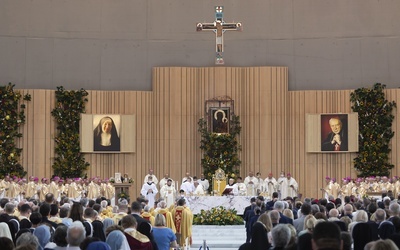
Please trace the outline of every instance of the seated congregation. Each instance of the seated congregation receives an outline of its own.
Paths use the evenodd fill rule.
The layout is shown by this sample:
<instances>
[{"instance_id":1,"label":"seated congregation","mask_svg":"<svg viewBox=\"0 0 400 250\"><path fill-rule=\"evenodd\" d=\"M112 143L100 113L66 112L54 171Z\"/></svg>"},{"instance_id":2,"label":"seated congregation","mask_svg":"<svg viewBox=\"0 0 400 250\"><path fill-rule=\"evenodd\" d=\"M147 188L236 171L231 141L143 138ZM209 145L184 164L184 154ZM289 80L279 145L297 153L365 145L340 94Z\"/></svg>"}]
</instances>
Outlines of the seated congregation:
<instances>
[{"instance_id":1,"label":"seated congregation","mask_svg":"<svg viewBox=\"0 0 400 250\"><path fill-rule=\"evenodd\" d=\"M294 199L278 200L276 192L273 200L265 202L263 197L251 198L251 204L246 209L244 217L246 224L246 242L239 249L350 249L360 250L365 249L400 249L400 207L398 200L383 194L381 199L359 199L346 196L343 200L339 199L334 200L305 198L304 200Z\"/></svg>"},{"instance_id":2,"label":"seated congregation","mask_svg":"<svg viewBox=\"0 0 400 250\"><path fill-rule=\"evenodd\" d=\"M147 200L140 197L129 205L127 199L120 199L117 206L112 207L109 200L102 198L93 199L81 198L78 202L65 197L59 203L52 193L47 193L43 202L33 199L18 202L7 198L1 198L0 203L1 208L0 215L0 245L2 250L21 249L35 250L52 249L86 249L127 250L132 249L155 250L167 250L190 243L191 230L193 218L190 209L186 207L184 199L179 199L174 207L168 208L166 202L160 199L156 208L151 208L146 204Z\"/></svg>"}]
</instances>

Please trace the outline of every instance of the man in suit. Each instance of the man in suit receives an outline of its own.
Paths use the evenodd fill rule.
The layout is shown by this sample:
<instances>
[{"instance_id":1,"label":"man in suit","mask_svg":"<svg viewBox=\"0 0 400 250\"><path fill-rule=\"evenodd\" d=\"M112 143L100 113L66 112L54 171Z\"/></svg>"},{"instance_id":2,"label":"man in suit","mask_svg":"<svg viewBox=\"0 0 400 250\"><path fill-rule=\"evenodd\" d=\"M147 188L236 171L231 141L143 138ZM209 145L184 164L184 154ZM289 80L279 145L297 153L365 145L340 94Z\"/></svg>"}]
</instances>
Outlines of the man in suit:
<instances>
[{"instance_id":1,"label":"man in suit","mask_svg":"<svg viewBox=\"0 0 400 250\"><path fill-rule=\"evenodd\" d=\"M343 126L342 121L338 118L340 117L334 117L329 120L329 124L331 128L332 132L330 132L322 144L322 151L348 151L348 146L347 135L345 131L343 130Z\"/></svg>"},{"instance_id":2,"label":"man in suit","mask_svg":"<svg viewBox=\"0 0 400 250\"><path fill-rule=\"evenodd\" d=\"M271 200L266 203L267 207L267 210L272 210L276 201L278 200L279 193L277 192L273 192L272 196L272 200Z\"/></svg>"},{"instance_id":3,"label":"man in suit","mask_svg":"<svg viewBox=\"0 0 400 250\"><path fill-rule=\"evenodd\" d=\"M290 218L282 214L282 212L284 209L284 203L281 201L276 201L274 205L274 210L278 211L280 215L279 224L292 224L293 226L293 220Z\"/></svg>"},{"instance_id":4,"label":"man in suit","mask_svg":"<svg viewBox=\"0 0 400 250\"><path fill-rule=\"evenodd\" d=\"M301 213L300 217L293 222L294 226L296 229L297 233L298 233L303 230L304 230L304 221L306 216L310 214L311 214L311 205L308 203L303 203L300 210L301 212Z\"/></svg>"},{"instance_id":5,"label":"man in suit","mask_svg":"<svg viewBox=\"0 0 400 250\"><path fill-rule=\"evenodd\" d=\"M131 215L135 218L137 222L137 226L138 226L142 223L148 223L148 221L143 218L142 219L141 213L142 209L142 205L139 202L135 201L131 203L131 211L132 211Z\"/></svg>"}]
</instances>

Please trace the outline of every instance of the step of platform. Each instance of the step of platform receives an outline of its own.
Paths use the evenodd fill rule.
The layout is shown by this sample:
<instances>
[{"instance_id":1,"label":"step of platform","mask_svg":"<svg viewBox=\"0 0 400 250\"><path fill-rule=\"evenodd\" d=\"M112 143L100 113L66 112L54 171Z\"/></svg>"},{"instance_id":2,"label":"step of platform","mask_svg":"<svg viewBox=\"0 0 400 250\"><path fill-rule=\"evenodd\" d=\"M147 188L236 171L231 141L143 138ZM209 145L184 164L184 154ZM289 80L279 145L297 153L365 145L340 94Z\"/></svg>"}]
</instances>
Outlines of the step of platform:
<instances>
[{"instance_id":1,"label":"step of platform","mask_svg":"<svg viewBox=\"0 0 400 250\"><path fill-rule=\"evenodd\" d=\"M244 225L226 226L200 225L193 225L192 232L192 244L190 249L193 250L198 249L203 246L203 241L206 240L206 243L210 250L227 250L238 249L246 240L246 231Z\"/></svg>"}]
</instances>

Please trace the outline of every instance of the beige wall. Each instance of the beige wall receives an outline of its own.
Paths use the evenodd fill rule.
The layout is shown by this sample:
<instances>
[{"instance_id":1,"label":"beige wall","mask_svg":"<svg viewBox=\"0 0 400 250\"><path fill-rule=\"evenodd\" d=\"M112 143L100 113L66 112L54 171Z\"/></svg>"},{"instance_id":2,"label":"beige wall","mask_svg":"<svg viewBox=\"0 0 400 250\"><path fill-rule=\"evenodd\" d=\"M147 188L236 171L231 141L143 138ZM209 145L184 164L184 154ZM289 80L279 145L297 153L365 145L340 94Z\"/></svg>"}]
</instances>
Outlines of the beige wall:
<instances>
[{"instance_id":1,"label":"beige wall","mask_svg":"<svg viewBox=\"0 0 400 250\"><path fill-rule=\"evenodd\" d=\"M215 56L215 35L211 32L196 32L195 26L196 22L212 22L215 18L214 6L224 5L224 20L228 22L243 22L243 32L226 32L224 36L224 55L226 66L234 67L276 65L290 68L288 84L290 90L328 90L353 89L377 82L382 82L393 88L398 88L400 80L400 2L396 0L336 0L332 1L310 0L134 0L0 0L0 83L12 82L21 88L30 89L54 89L61 84L69 89L108 90L151 90L151 68L163 66L213 67Z\"/></svg>"},{"instance_id":2,"label":"beige wall","mask_svg":"<svg viewBox=\"0 0 400 250\"><path fill-rule=\"evenodd\" d=\"M240 155L242 161L241 175L246 176L249 171L261 172L264 178L271 171L276 177L282 169L290 173L298 180L303 196L322 196L321 188L326 174L333 177L356 176L351 164L355 153L327 154L305 153L305 113L351 113L349 98L351 90L335 91L288 91L288 67L212 67L208 68L160 67L153 69L153 92L129 91L89 91L86 113L91 114L115 113L136 115L136 152L132 154L85 154L86 159L91 165L88 171L88 176L110 177L116 172L127 173L136 180L135 187L137 193L149 168L153 168L159 179L167 172L175 180L180 181L186 171L198 176L201 172L200 162L201 154L197 122L204 114L204 101L220 96L230 96L235 102L235 114L239 115L242 127L240 142L243 149ZM23 148L22 165L27 169L29 175L50 177L52 173L51 165L54 154L54 145L55 125L50 113L55 103L54 90L22 90L31 94L32 98L26 109L27 122L23 128L23 136L21 144ZM393 128L396 133L392 145L393 152L391 158L392 163L398 166L398 154L400 149L397 145L399 117L397 112ZM396 89L386 90L388 99L399 102L400 92ZM399 171L395 169L392 175L398 175Z\"/></svg>"}]
</instances>

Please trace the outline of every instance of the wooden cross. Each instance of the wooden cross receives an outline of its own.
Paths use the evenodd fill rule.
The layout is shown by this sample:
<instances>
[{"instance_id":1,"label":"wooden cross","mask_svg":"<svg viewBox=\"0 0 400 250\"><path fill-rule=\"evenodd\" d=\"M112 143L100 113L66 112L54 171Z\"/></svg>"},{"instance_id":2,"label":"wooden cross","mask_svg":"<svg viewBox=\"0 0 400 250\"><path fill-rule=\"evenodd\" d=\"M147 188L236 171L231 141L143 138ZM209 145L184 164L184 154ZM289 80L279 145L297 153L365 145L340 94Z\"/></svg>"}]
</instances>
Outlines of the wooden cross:
<instances>
[{"instance_id":1,"label":"wooden cross","mask_svg":"<svg viewBox=\"0 0 400 250\"><path fill-rule=\"evenodd\" d=\"M204 30L209 31L213 31L216 35L216 56L215 63L218 65L222 65L224 64L223 53L223 35L226 31L231 30L238 31L242 31L242 25L240 22L236 23L226 23L223 19L223 6L215 6L215 21L212 23L197 23L196 26L196 31L202 31Z\"/></svg>"}]
</instances>

